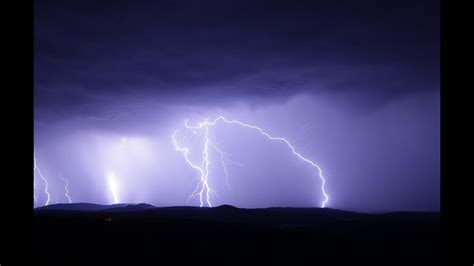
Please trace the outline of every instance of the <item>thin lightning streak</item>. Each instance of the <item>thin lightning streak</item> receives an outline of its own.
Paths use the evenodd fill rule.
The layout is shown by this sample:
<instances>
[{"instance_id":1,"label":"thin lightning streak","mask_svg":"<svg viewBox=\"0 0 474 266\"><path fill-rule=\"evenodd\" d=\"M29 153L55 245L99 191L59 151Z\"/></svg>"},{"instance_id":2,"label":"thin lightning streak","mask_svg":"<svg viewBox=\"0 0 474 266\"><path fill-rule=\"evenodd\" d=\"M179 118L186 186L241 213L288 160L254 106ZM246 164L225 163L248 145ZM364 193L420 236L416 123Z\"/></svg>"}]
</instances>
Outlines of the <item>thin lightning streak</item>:
<instances>
[{"instance_id":1,"label":"thin lightning streak","mask_svg":"<svg viewBox=\"0 0 474 266\"><path fill-rule=\"evenodd\" d=\"M239 163L232 161L227 158L231 154L228 154L220 150L217 146L217 145L212 142L210 142L211 145L214 149L219 155L220 157L220 161L223 168L224 173L226 178L226 184L229 189L231 189L231 187L229 181L229 174L227 168L226 162L234 164L242 167L243 165Z\"/></svg>"},{"instance_id":2,"label":"thin lightning streak","mask_svg":"<svg viewBox=\"0 0 474 266\"><path fill-rule=\"evenodd\" d=\"M33 184L34 192L34 207L38 206L37 191L35 177L34 180Z\"/></svg>"},{"instance_id":3,"label":"thin lightning streak","mask_svg":"<svg viewBox=\"0 0 474 266\"><path fill-rule=\"evenodd\" d=\"M189 155L189 149L185 147L180 147L176 139L176 135L178 131L177 130L173 133L172 138L172 140L176 151L182 152L187 163L189 165L200 173L201 181L204 174L204 172L202 168L194 164L193 163L189 158L188 153ZM195 191L194 190L190 197L192 197L196 192L199 186L198 186ZM202 198L201 196L199 199L201 204L199 205L201 206L203 205Z\"/></svg>"},{"instance_id":4,"label":"thin lightning streak","mask_svg":"<svg viewBox=\"0 0 474 266\"><path fill-rule=\"evenodd\" d=\"M224 159L225 161L225 156L223 152L218 149L216 145L212 143L212 145L211 145L214 149L220 156L221 166L222 164L223 169L226 179L226 183L229 189L230 189L229 178L229 176L226 165Z\"/></svg>"},{"instance_id":5,"label":"thin lightning streak","mask_svg":"<svg viewBox=\"0 0 474 266\"><path fill-rule=\"evenodd\" d=\"M48 191L48 183L46 178L42 175L41 171L37 165L35 154L34 152L34 172L35 170L39 173L38 174L45 184L45 188L44 190L47 196L47 199L45 204L46 206L49 205L50 199L50 193Z\"/></svg>"},{"instance_id":6,"label":"thin lightning streak","mask_svg":"<svg viewBox=\"0 0 474 266\"><path fill-rule=\"evenodd\" d=\"M187 129L192 130L195 135L198 130L204 130L205 143L203 153L203 161L204 169L194 164L190 161L188 156L189 152L188 148L179 146L175 138L177 131L175 131L172 137L175 148L178 151L183 152L186 162L193 168L200 172L200 182L196 190L192 195L192 197L201 186L199 194L201 208L203 205L203 193L206 193L205 197L207 204L211 207L209 196L209 192L212 191L209 186L208 182L209 174L209 157L208 149L210 141L209 138L209 127L215 126L217 122L221 121L227 124L233 124L248 128L255 130L268 139L283 142L291 151L296 157L313 167L321 180L321 190L325 199L321 204L321 208L325 208L329 200L329 197L325 190L325 185L326 181L322 173L321 169L317 164L301 155L289 141L282 137L274 137L259 127L235 120L229 120L222 116L218 117L209 123L206 118L203 122L199 123L195 126L190 126L187 119L184 124Z\"/></svg>"},{"instance_id":7,"label":"thin lightning streak","mask_svg":"<svg viewBox=\"0 0 474 266\"><path fill-rule=\"evenodd\" d=\"M69 184L68 180L63 177L62 172L60 175L61 181L62 179L65 183L65 188L64 186L65 192L65 196L68 200L69 203L73 203L72 202L71 198L69 194L69 190L68 188Z\"/></svg>"}]
</instances>

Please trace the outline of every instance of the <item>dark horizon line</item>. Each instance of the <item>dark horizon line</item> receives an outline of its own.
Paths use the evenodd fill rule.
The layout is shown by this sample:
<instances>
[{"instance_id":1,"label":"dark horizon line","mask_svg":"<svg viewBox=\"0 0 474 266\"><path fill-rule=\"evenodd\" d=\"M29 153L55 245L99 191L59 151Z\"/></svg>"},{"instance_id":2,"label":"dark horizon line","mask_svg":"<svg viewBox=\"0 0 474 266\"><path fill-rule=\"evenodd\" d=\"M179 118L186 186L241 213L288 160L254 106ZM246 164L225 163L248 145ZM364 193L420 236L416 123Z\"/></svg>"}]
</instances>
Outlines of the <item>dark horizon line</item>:
<instances>
[{"instance_id":1,"label":"dark horizon line","mask_svg":"<svg viewBox=\"0 0 474 266\"><path fill-rule=\"evenodd\" d=\"M420 211L398 210L374 211L351 210L347 209L342 209L327 207L322 208L317 206L313 207L287 207L283 206L265 207L246 208L242 207L238 207L233 205L227 204L223 204L216 206L211 207L207 206L196 206L182 205L160 206L156 206L152 204L144 202L138 203L125 203L103 204L88 202L79 202L69 203L56 203L32 208L35 210L51 210L47 208L52 206L65 205L76 205L85 204L99 206L103 206L107 208L96 210L83 210L86 211L100 211L111 210L106 207L115 207L114 206L118 208L123 207L143 205L148 205L150 209L180 208L205 209L214 209L227 207L228 208L233 208L243 210L253 210L276 209L317 209L321 210L326 209L336 211L350 212L354 213L365 214L382 214L405 213L431 213L440 214L440 211ZM61 209L60 211L70 211L65 209ZM80 211L82 210L69 210L71 211ZM54 211L58 211L57 209Z\"/></svg>"}]
</instances>

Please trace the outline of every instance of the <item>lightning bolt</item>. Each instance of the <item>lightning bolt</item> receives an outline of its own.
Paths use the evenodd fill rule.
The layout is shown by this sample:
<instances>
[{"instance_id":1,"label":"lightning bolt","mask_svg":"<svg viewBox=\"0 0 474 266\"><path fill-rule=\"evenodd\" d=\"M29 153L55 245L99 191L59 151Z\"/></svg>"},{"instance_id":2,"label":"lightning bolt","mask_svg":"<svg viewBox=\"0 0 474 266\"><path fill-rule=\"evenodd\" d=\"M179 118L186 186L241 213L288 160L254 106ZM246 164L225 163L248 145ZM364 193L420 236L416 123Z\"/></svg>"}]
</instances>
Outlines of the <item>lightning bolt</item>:
<instances>
[{"instance_id":1,"label":"lightning bolt","mask_svg":"<svg viewBox=\"0 0 474 266\"><path fill-rule=\"evenodd\" d=\"M45 204L46 206L49 205L50 199L50 193L48 191L48 183L47 179L43 176L40 169L37 165L37 163L35 153L34 154L34 172L36 171L45 184L45 187L44 191L47 196L47 199Z\"/></svg>"},{"instance_id":2,"label":"lightning bolt","mask_svg":"<svg viewBox=\"0 0 474 266\"><path fill-rule=\"evenodd\" d=\"M236 125L254 130L270 140L284 143L297 158L311 166L319 177L321 181L321 190L324 197L321 207L324 209L329 201L329 197L325 190L325 185L326 181L321 169L318 165L298 152L292 144L285 138L272 136L260 127L235 120L229 120L222 116L220 116L209 122L207 119L194 126L189 125L187 119L184 123L185 128L191 131L195 135L202 134L205 140L200 163L193 163L188 156L190 151L188 147L181 146L176 139L176 137L178 130L174 131L172 138L173 144L176 151L182 152L187 163L190 167L198 171L199 175L199 181L195 191L191 194L190 198L199 195L200 207L204 206L204 200L209 207L213 207L210 201L210 192L216 192L209 187L209 147L211 146L216 152L220 154L221 162L223 165L226 178L228 178L228 173L224 162L226 154L219 150L215 144L209 139L209 128L215 126L219 121L227 124ZM198 133L202 131L204 133Z\"/></svg>"},{"instance_id":3,"label":"lightning bolt","mask_svg":"<svg viewBox=\"0 0 474 266\"><path fill-rule=\"evenodd\" d=\"M63 177L62 172L60 175L61 180L65 182L65 188L64 186L65 192L65 196L68 200L69 203L73 203L72 202L71 198L69 194L69 190L68 188L69 184L68 180Z\"/></svg>"}]
</instances>

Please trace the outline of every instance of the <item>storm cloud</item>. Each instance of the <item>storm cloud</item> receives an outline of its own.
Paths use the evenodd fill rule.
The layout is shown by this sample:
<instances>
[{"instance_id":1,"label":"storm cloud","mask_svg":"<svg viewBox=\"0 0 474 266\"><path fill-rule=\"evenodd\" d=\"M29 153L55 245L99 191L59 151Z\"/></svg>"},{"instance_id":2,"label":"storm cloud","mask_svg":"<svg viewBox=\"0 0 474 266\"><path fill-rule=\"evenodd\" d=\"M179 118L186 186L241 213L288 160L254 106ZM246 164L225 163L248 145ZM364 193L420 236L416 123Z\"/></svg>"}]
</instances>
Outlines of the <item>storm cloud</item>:
<instances>
[{"instance_id":1,"label":"storm cloud","mask_svg":"<svg viewBox=\"0 0 474 266\"><path fill-rule=\"evenodd\" d=\"M365 210L435 210L439 207L439 3L434 1L212 1L35 1L34 83L35 87L35 148L46 172L55 177L60 171L69 174L72 193L81 201L107 202L105 177L114 143L125 136L136 141L142 157L117 159L115 167L126 175L129 189L123 196L130 201L144 201L159 205L184 205L193 187L194 172L186 170L182 156L170 146L170 134L183 126L184 118L195 122L207 117L213 118L221 114L264 127L276 135L288 137L306 154L318 162L327 173L328 190L332 197L330 207ZM247 168L233 168L234 190L221 193L217 202L249 207L276 206L312 206L321 196L315 190L311 175L277 145L260 140L248 132L221 128L221 144L241 159ZM223 182L214 184L222 191L227 191Z\"/></svg>"}]
</instances>

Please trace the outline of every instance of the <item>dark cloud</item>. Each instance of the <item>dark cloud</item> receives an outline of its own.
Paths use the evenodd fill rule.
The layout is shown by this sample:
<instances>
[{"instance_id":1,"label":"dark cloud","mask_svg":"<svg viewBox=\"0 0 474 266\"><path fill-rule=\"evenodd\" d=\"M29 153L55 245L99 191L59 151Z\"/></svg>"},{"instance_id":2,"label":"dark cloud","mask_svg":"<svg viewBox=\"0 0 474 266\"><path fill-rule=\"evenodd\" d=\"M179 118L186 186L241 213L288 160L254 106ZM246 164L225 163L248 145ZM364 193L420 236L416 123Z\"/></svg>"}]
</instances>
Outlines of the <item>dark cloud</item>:
<instances>
[{"instance_id":1,"label":"dark cloud","mask_svg":"<svg viewBox=\"0 0 474 266\"><path fill-rule=\"evenodd\" d=\"M301 92L324 93L351 91L380 96L371 102L384 101L414 91L431 90L437 87L438 73L439 26L438 3L431 1L395 1L383 4L377 1L208 1L201 2L183 1L141 1L137 4L126 1L42 1L35 4L35 102L38 108L75 108L85 103L98 102L109 97L172 97L187 102L210 99L216 101L250 97L287 97Z\"/></svg>"}]
</instances>

